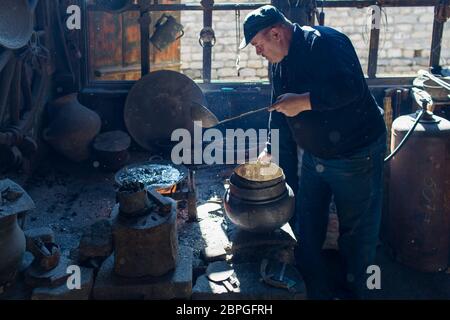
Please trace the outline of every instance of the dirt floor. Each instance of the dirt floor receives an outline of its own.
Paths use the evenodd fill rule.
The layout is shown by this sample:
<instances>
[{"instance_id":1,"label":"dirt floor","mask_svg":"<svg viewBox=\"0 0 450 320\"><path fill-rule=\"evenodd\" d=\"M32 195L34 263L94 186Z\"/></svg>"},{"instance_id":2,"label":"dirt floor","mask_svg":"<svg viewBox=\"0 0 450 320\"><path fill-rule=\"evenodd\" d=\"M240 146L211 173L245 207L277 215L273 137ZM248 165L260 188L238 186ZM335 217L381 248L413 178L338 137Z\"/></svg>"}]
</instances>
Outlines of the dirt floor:
<instances>
[{"instance_id":1,"label":"dirt floor","mask_svg":"<svg viewBox=\"0 0 450 320\"><path fill-rule=\"evenodd\" d=\"M108 218L115 203L114 173L99 170L89 163L81 164L71 163L56 155L47 162L42 164L24 187L36 204L36 209L29 213L24 224L24 229L47 226L55 232L57 242L60 246L63 255L69 256L72 249L77 248L81 236L84 229L100 218ZM380 244L376 262L381 268L381 290L374 290L372 298L377 299L450 299L450 276L449 272L433 273L424 273L415 271L396 262L391 258L386 247ZM220 200L224 192L224 180L229 177L232 167L222 166L209 166L196 169L196 184L198 195L198 205L200 206L211 200L215 201ZM177 220L179 244L191 247L194 253L194 266L202 263L200 255L201 250L207 245L212 245L206 241L215 241L213 236L206 239L203 234L208 230L200 230L199 223L193 223L187 222L187 215L182 210ZM225 222L222 212L209 212L200 219L207 219L211 226L222 226ZM339 270L338 257L338 251L328 249L325 253L334 274ZM142 153L133 153L131 163L148 160L148 154Z\"/></svg>"}]
</instances>

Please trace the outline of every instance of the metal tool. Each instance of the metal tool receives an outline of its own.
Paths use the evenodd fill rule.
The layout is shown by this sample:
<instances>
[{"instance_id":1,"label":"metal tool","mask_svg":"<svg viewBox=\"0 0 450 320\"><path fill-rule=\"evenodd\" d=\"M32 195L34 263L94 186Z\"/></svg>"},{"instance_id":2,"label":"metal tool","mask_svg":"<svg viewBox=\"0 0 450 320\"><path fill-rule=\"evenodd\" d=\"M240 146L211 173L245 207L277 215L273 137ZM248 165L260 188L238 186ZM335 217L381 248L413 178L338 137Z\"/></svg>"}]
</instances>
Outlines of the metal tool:
<instances>
[{"instance_id":1,"label":"metal tool","mask_svg":"<svg viewBox=\"0 0 450 320\"><path fill-rule=\"evenodd\" d=\"M279 277L271 273L268 273L269 265L269 259L262 259L260 267L260 273L262 281L271 286L278 288L286 289L292 293L296 293L297 291L295 287L296 283L295 281L289 278L284 275L286 266L286 263L283 264L283 267Z\"/></svg>"},{"instance_id":2,"label":"metal tool","mask_svg":"<svg viewBox=\"0 0 450 320\"><path fill-rule=\"evenodd\" d=\"M206 271L206 274L209 280L215 283L222 285L230 292L239 292L240 283L238 279L234 269L227 262L223 261L218 261L209 264Z\"/></svg>"},{"instance_id":3,"label":"metal tool","mask_svg":"<svg viewBox=\"0 0 450 320\"><path fill-rule=\"evenodd\" d=\"M186 129L193 134L194 126L190 113L190 100L203 105L205 101L201 88L190 78L178 72L167 70L159 70L150 73L136 82L129 92L126 101L124 109L124 121L128 132L136 143L146 150L154 151L159 145L171 145L171 136L174 130L182 128Z\"/></svg>"},{"instance_id":4,"label":"metal tool","mask_svg":"<svg viewBox=\"0 0 450 320\"><path fill-rule=\"evenodd\" d=\"M201 122L201 126L204 128L209 128L214 127L220 124L226 123L230 121L238 119L249 115L263 111L268 111L268 107L261 108L243 113L236 116L219 121L215 115L206 107L196 102L192 102L191 109L191 117L193 121L197 121Z\"/></svg>"}]
</instances>

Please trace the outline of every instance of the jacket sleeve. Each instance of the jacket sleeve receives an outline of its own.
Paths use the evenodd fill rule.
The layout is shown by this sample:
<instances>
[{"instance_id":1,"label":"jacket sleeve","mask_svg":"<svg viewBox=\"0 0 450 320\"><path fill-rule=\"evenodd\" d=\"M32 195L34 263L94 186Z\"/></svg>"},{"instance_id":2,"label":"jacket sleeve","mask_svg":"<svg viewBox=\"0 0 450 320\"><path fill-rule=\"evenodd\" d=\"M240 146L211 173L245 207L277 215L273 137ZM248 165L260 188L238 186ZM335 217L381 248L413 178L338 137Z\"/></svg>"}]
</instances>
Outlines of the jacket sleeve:
<instances>
[{"instance_id":1,"label":"jacket sleeve","mask_svg":"<svg viewBox=\"0 0 450 320\"><path fill-rule=\"evenodd\" d=\"M319 36L314 41L311 48L312 66L312 75L314 79L310 92L311 109L317 111L337 109L348 105L362 98L365 94L367 87L363 73L358 58L350 40L344 36L331 44Z\"/></svg>"}]
</instances>

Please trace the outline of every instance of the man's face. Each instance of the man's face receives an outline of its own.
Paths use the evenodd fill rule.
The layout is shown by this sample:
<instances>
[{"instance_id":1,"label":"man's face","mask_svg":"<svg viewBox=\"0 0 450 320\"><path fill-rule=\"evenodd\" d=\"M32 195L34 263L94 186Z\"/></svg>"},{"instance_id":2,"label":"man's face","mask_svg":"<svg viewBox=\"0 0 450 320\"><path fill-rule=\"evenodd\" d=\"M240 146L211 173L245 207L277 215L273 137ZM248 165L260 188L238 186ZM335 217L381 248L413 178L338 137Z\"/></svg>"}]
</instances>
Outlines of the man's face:
<instances>
[{"instance_id":1,"label":"man's face","mask_svg":"<svg viewBox=\"0 0 450 320\"><path fill-rule=\"evenodd\" d=\"M255 47L257 55L261 55L262 56L272 63L278 63L284 58L285 54L281 48L280 37L280 31L274 27L270 27L270 28L262 30L254 37L250 43Z\"/></svg>"}]
</instances>

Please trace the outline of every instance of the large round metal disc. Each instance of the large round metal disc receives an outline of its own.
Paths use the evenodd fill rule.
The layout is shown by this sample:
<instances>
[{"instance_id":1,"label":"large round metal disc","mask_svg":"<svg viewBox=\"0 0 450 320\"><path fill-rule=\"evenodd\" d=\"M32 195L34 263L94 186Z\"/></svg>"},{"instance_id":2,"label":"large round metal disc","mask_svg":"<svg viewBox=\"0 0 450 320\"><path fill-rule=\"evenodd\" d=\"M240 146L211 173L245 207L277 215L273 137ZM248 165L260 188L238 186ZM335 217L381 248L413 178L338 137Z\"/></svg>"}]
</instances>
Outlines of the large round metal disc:
<instances>
[{"instance_id":1,"label":"large round metal disc","mask_svg":"<svg viewBox=\"0 0 450 320\"><path fill-rule=\"evenodd\" d=\"M163 143L170 143L172 132L177 129L182 128L189 130L192 134L194 125L191 114L191 110L192 102L204 104L204 96L200 88L192 79L178 72L167 70L161 70L150 73L139 80L132 88L127 97L124 110L124 118L125 124L132 138L144 149L151 150L157 145Z\"/></svg>"}]
</instances>

